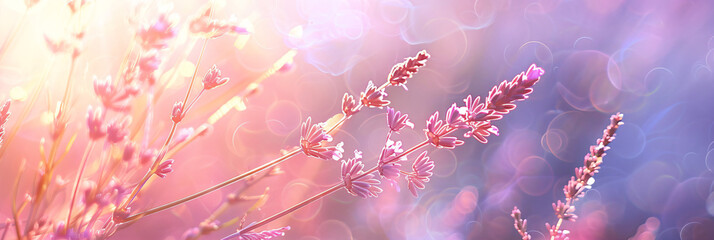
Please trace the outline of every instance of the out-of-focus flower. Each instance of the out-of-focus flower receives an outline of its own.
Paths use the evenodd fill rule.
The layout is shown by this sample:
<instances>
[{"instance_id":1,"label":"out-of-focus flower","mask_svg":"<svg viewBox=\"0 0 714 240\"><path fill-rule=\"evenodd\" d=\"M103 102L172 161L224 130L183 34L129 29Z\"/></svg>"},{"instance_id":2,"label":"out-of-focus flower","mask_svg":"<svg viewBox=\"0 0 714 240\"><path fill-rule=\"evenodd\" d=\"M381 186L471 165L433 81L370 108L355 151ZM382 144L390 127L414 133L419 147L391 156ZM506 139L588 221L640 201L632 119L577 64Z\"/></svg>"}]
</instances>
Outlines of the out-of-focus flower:
<instances>
[{"instance_id":1,"label":"out-of-focus flower","mask_svg":"<svg viewBox=\"0 0 714 240\"><path fill-rule=\"evenodd\" d=\"M360 109L357 104L353 96L350 95L346 93L343 95L342 104L342 111L346 118L348 118L360 111Z\"/></svg>"},{"instance_id":2,"label":"out-of-focus flower","mask_svg":"<svg viewBox=\"0 0 714 240\"><path fill-rule=\"evenodd\" d=\"M106 135L106 130L103 124L104 118L104 114L101 107L93 108L90 105L87 114L87 124L89 131L89 135L90 139L95 140L100 139Z\"/></svg>"},{"instance_id":3,"label":"out-of-focus flower","mask_svg":"<svg viewBox=\"0 0 714 240\"><path fill-rule=\"evenodd\" d=\"M252 232L244 233L238 232L230 235L222 239L223 240L233 239L242 240L266 240L278 237L284 236L286 231L290 230L289 226L280 228L264 231L256 233Z\"/></svg>"},{"instance_id":4,"label":"out-of-focus flower","mask_svg":"<svg viewBox=\"0 0 714 240\"><path fill-rule=\"evenodd\" d=\"M226 78L222 77L221 72L214 63L211 69L207 72L202 81L205 90L209 90L215 88L224 84L230 79L226 77Z\"/></svg>"},{"instance_id":5,"label":"out-of-focus flower","mask_svg":"<svg viewBox=\"0 0 714 240\"><path fill-rule=\"evenodd\" d=\"M24 0L25 4L28 9L33 7L38 3L41 1L39 0Z\"/></svg>"},{"instance_id":6,"label":"out-of-focus flower","mask_svg":"<svg viewBox=\"0 0 714 240\"><path fill-rule=\"evenodd\" d=\"M155 49L162 49L168 46L168 41L176 35L176 22L178 21L175 15L170 16L166 13L161 13L154 23L148 24L143 25L137 32L137 39L142 47L142 48L146 50Z\"/></svg>"},{"instance_id":7,"label":"out-of-focus flower","mask_svg":"<svg viewBox=\"0 0 714 240\"><path fill-rule=\"evenodd\" d=\"M60 40L53 39L45 35L45 42L49 50L54 54L71 53L73 57L77 57L80 53L80 49L79 44L77 39L58 39Z\"/></svg>"},{"instance_id":8,"label":"out-of-focus flower","mask_svg":"<svg viewBox=\"0 0 714 240\"><path fill-rule=\"evenodd\" d=\"M122 155L122 161L126 162L130 162L134 157L135 153L136 155L137 145L132 142L127 142L124 147Z\"/></svg>"},{"instance_id":9,"label":"out-of-focus flower","mask_svg":"<svg viewBox=\"0 0 714 240\"><path fill-rule=\"evenodd\" d=\"M361 161L362 157L360 151L355 151L355 157L346 161L343 160L341 166L341 177L344 183L346 190L351 194L362 198L373 197L377 197L383 190L377 186L381 183L379 180L372 178L375 177L371 174L366 175L359 179L353 179L353 177L357 177L364 172L362 172L364 165Z\"/></svg>"},{"instance_id":10,"label":"out-of-focus flower","mask_svg":"<svg viewBox=\"0 0 714 240\"><path fill-rule=\"evenodd\" d=\"M79 10L92 1L88 0L67 0L67 5L69 8L72 14L74 14ZM39 1L37 0L36 0L34 1Z\"/></svg>"},{"instance_id":11,"label":"out-of-focus flower","mask_svg":"<svg viewBox=\"0 0 714 240\"><path fill-rule=\"evenodd\" d=\"M417 72L419 68L424 66L427 59L431 56L424 50L422 50L414 57L407 58L405 61L394 66L391 71L388 78L389 83L395 86L401 86L407 89L406 84L407 80L413 76L413 74Z\"/></svg>"},{"instance_id":12,"label":"out-of-focus flower","mask_svg":"<svg viewBox=\"0 0 714 240\"><path fill-rule=\"evenodd\" d=\"M448 125L444 125L442 121L438 119L438 112L435 112L427 121L427 127L424 131L426 136L431 144L439 148L452 149L465 143L455 137L448 136L444 136L448 130Z\"/></svg>"},{"instance_id":13,"label":"out-of-focus flower","mask_svg":"<svg viewBox=\"0 0 714 240\"><path fill-rule=\"evenodd\" d=\"M120 120L115 120L111 122L107 125L107 141L110 143L118 143L124 140L129 133L128 127L131 121L131 117L127 117Z\"/></svg>"},{"instance_id":14,"label":"out-of-focus flower","mask_svg":"<svg viewBox=\"0 0 714 240\"><path fill-rule=\"evenodd\" d=\"M388 95L383 89L379 89L370 81L365 91L360 94L361 101L364 106L370 107L375 108L373 107L381 108L385 106L389 105L390 101L383 99Z\"/></svg>"},{"instance_id":15,"label":"out-of-focus flower","mask_svg":"<svg viewBox=\"0 0 714 240\"><path fill-rule=\"evenodd\" d=\"M5 133L5 129L4 126L7 122L10 115L9 108L10 110L11 100L9 99L5 101L5 102L0 108L0 145L2 145L3 139Z\"/></svg>"},{"instance_id":16,"label":"out-of-focus flower","mask_svg":"<svg viewBox=\"0 0 714 240\"><path fill-rule=\"evenodd\" d=\"M339 143L334 146L324 146L320 143L324 142L322 141L331 142L332 138L324 129L324 123L311 125L311 118L309 118L302 124L301 131L300 146L306 155L327 160L331 159L334 160L338 160L342 158L342 153L345 151L342 147L343 143Z\"/></svg>"},{"instance_id":17,"label":"out-of-focus flower","mask_svg":"<svg viewBox=\"0 0 714 240\"><path fill-rule=\"evenodd\" d=\"M158 176L162 178L165 178L167 174L173 172L172 165L174 162L174 160L173 159L169 159L164 161L159 165L154 173Z\"/></svg>"},{"instance_id":18,"label":"out-of-focus flower","mask_svg":"<svg viewBox=\"0 0 714 240\"><path fill-rule=\"evenodd\" d=\"M212 19L211 16L212 6L206 9L203 13L197 16L190 20L189 25L189 31L193 34L197 35L198 37L211 39L212 38L217 38L224 35L229 33L238 34L248 34L248 29L237 26L236 20L233 16L229 21Z\"/></svg>"},{"instance_id":19,"label":"out-of-focus flower","mask_svg":"<svg viewBox=\"0 0 714 240\"><path fill-rule=\"evenodd\" d=\"M116 87L113 83L111 77L107 76L106 78L102 79L95 76L93 83L94 90L97 95L100 99L104 107L111 110L123 112L129 110L129 103L130 97L134 96L139 93L139 87L135 85L124 85L120 88Z\"/></svg>"},{"instance_id":20,"label":"out-of-focus flower","mask_svg":"<svg viewBox=\"0 0 714 240\"><path fill-rule=\"evenodd\" d=\"M423 151L417 158L414 162L412 166L413 171L413 175L407 175L406 178L408 182L408 187L410 191L414 197L418 197L417 189L425 189L425 183L430 181L430 178L433 174L434 163L427 155L427 151Z\"/></svg>"},{"instance_id":21,"label":"out-of-focus flower","mask_svg":"<svg viewBox=\"0 0 714 240\"><path fill-rule=\"evenodd\" d=\"M146 149L141 152L139 156L140 164L143 165L154 161L158 154L158 150L151 148L150 149Z\"/></svg>"},{"instance_id":22,"label":"out-of-focus flower","mask_svg":"<svg viewBox=\"0 0 714 240\"><path fill-rule=\"evenodd\" d=\"M413 129L414 125L414 124L409 121L408 114L403 114L399 111L395 111L393 108L387 107L387 124L391 131L396 132L400 131L402 129L407 126Z\"/></svg>"}]
</instances>

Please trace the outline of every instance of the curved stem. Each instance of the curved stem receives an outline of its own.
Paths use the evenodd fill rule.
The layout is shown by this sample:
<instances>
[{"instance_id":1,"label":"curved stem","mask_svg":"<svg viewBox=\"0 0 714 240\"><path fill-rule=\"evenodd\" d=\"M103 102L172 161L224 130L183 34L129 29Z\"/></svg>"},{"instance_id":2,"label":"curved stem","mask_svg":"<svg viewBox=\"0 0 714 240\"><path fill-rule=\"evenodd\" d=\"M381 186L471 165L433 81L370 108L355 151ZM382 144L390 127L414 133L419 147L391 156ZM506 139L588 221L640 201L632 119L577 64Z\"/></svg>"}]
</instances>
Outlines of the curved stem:
<instances>
[{"instance_id":1,"label":"curved stem","mask_svg":"<svg viewBox=\"0 0 714 240\"><path fill-rule=\"evenodd\" d=\"M264 164L256 168L211 187L205 189L201 191L180 199L148 210L143 212L132 215L121 221L120 223L124 223L136 220L144 216L150 215L173 207L178 205L192 200L207 194L231 184L244 179L264 170L271 167L283 162L296 154L300 153L300 149L296 149L283 156L272 161Z\"/></svg>"},{"instance_id":2,"label":"curved stem","mask_svg":"<svg viewBox=\"0 0 714 240\"><path fill-rule=\"evenodd\" d=\"M68 213L66 225L67 229L69 229L71 225L71 219L74 203L78 189L81 178L83 174L84 169L85 169L88 157L91 152L94 145L94 141L90 139L90 141L86 148L81 161L81 165L79 170L76 176L72 194L69 207L69 213Z\"/></svg>"}]
</instances>

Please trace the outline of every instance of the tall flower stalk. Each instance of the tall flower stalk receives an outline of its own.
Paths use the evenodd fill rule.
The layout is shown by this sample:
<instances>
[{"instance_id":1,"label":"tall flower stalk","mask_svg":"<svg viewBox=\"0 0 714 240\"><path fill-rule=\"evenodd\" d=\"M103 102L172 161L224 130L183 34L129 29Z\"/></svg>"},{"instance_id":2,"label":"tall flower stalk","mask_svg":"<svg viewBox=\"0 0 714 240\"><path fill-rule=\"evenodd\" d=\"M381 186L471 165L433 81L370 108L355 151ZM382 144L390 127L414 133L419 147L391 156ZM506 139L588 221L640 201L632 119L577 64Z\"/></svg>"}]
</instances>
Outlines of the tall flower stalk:
<instances>
[{"instance_id":1,"label":"tall flower stalk","mask_svg":"<svg viewBox=\"0 0 714 240\"><path fill-rule=\"evenodd\" d=\"M372 175L379 170L382 178L391 179L394 175L383 173L395 171L383 169L393 163L405 161L405 157L425 146L430 145L439 148L452 149L465 143L456 137L450 135L458 129L468 129L463 137L473 137L480 142L487 143L486 138L491 134L498 134L498 129L490 122L500 119L516 107L515 102L527 99L529 94L533 91L532 86L539 81L545 70L532 64L527 71L519 74L510 81L505 81L491 89L485 102L481 104L479 96L474 99L470 96L464 99L465 105L459 108L454 103L447 111L446 117L443 121L438 118L438 112L434 113L427 121L425 130L426 139L420 143L406 150L401 150L401 143L397 144L389 140L392 133L401 128L409 122L407 118L403 118L388 108L387 120L389 127L386 143L377 165L363 172L364 166L361 162L362 157L360 152L356 150L354 158L342 162L341 181L326 190L269 217L248 225L225 238L236 238L240 239L251 234L257 229L335 192L343 188L353 195L364 198L369 197L377 197L382 190L378 186L381 182ZM413 172L399 171L405 175L411 192L417 197L417 190L425 187L424 183L430 180L434 162L428 157L428 153L424 150L414 161L412 165ZM384 100L373 100L366 103L375 102L380 103Z\"/></svg>"},{"instance_id":2,"label":"tall flower stalk","mask_svg":"<svg viewBox=\"0 0 714 240\"><path fill-rule=\"evenodd\" d=\"M570 231L562 228L563 221L576 221L578 216L574 213L576 209L574 203L585 195L585 191L591 188L594 181L593 176L598 173L605 153L611 147L607 146L615 139L615 134L618 128L623 124L622 119L624 114L618 113L610 116L610 123L603 132L603 137L596 140L596 145L590 146L589 151L584 158L583 166L575 168L575 173L564 187L563 190L565 197L565 201L558 200L557 202L552 204L553 209L558 220L556 224L552 225L546 222L546 229L548 229L549 235L551 240L567 240ZM526 220L521 218L521 211L515 206L511 215L515 220L514 226L523 240L531 239L531 236L527 233Z\"/></svg>"},{"instance_id":3,"label":"tall flower stalk","mask_svg":"<svg viewBox=\"0 0 714 240\"><path fill-rule=\"evenodd\" d=\"M343 97L342 108L343 116L333 125L327 129L324 123L312 124L310 119L302 125L302 137L300 143L300 148L290 151L279 157L258 167L238 175L232 178L188 196L169 203L124 217L114 219L116 224L120 224L137 220L145 216L157 213L200 197L234 183L252 176L262 171L275 166L302 152L309 156L335 160L341 158L343 150L340 143L334 146L322 147L322 142L332 140L330 133L352 116L360 111L365 106L373 108L381 108L388 105L390 102L384 99L387 95L384 89L391 85L400 85L405 84L407 79L411 78L419 69L425 65L427 59L430 57L426 51L421 51L414 57L408 58L403 62L396 65L392 68L407 68L399 73L405 75L401 77L396 77L390 74L388 78L396 80L389 80L379 87L376 87L370 82L365 92L361 93L360 99L356 102L353 97L347 94Z\"/></svg>"}]
</instances>

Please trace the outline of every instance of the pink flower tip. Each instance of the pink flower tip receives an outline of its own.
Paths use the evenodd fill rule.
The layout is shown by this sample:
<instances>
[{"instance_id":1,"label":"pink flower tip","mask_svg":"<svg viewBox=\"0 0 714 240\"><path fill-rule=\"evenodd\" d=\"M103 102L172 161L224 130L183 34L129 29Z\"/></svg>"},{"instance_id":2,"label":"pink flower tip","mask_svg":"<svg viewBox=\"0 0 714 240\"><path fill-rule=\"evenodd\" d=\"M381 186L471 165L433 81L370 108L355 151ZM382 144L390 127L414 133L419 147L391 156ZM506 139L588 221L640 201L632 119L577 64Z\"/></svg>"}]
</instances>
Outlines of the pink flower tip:
<instances>
[{"instance_id":1,"label":"pink flower tip","mask_svg":"<svg viewBox=\"0 0 714 240\"><path fill-rule=\"evenodd\" d=\"M537 79L541 77L545 72L543 68L538 67L534 64L532 64L528 69L526 73L526 78L530 81L536 80Z\"/></svg>"},{"instance_id":2,"label":"pink flower tip","mask_svg":"<svg viewBox=\"0 0 714 240\"><path fill-rule=\"evenodd\" d=\"M204 77L202 82L205 90L209 90L215 88L224 84L228 82L229 78L226 78L222 77L221 71L217 68L218 67L214 64Z\"/></svg>"}]
</instances>

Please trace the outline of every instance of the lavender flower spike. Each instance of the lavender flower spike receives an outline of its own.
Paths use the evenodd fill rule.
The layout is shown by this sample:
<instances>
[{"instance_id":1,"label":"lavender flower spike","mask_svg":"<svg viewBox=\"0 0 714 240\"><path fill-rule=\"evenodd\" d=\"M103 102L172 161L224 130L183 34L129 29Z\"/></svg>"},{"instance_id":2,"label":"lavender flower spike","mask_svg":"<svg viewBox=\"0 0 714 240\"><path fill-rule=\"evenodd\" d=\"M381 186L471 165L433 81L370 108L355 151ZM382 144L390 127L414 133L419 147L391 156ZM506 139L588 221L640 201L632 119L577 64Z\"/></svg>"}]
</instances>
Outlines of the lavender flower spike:
<instances>
[{"instance_id":1,"label":"lavender flower spike","mask_svg":"<svg viewBox=\"0 0 714 240\"><path fill-rule=\"evenodd\" d=\"M373 174L369 174L360 179L353 179L351 178L359 176L362 172L364 165L361 161L362 157L360 151L355 151L355 157L346 161L342 160L341 171L341 177L344 182L346 190L351 194L362 198L373 197L377 197L377 194L382 192L382 189L377 186L381 183L379 180L373 178Z\"/></svg>"},{"instance_id":2,"label":"lavender flower spike","mask_svg":"<svg viewBox=\"0 0 714 240\"><path fill-rule=\"evenodd\" d=\"M426 60L431 56L424 50L422 50L414 57L407 58L404 62L398 64L393 67L389 75L388 80L389 83L395 86L401 86L407 89L406 84L407 79L412 78L413 74L417 72L419 68L423 67L426 63Z\"/></svg>"},{"instance_id":3,"label":"lavender flower spike","mask_svg":"<svg viewBox=\"0 0 714 240\"><path fill-rule=\"evenodd\" d=\"M324 129L324 123L322 123L311 125L311 118L309 118L302 124L301 131L300 146L306 155L327 160L331 159L334 160L338 160L342 158L342 153L345 151L342 147L343 143L339 143L334 146L324 146L320 143L324 141L331 142L332 138Z\"/></svg>"},{"instance_id":4,"label":"lavender flower spike","mask_svg":"<svg viewBox=\"0 0 714 240\"><path fill-rule=\"evenodd\" d=\"M527 233L527 220L521 218L521 213L520 211L515 205L511 215L514 219L514 226L515 228L522 237L522 240L531 240L531 235Z\"/></svg>"},{"instance_id":5,"label":"lavender flower spike","mask_svg":"<svg viewBox=\"0 0 714 240\"><path fill-rule=\"evenodd\" d=\"M414 125L414 124L410 122L408 118L408 114L403 114L399 111L395 111L393 108L387 107L387 124L391 131L397 132L407 126L413 129Z\"/></svg>"},{"instance_id":6,"label":"lavender flower spike","mask_svg":"<svg viewBox=\"0 0 714 240\"><path fill-rule=\"evenodd\" d=\"M250 232L248 233L243 233L240 231L225 237L221 239L224 240L234 239L241 240L266 240L271 239L277 237L284 236L286 231L290 230L289 226L276 229L264 231L257 233Z\"/></svg>"},{"instance_id":7,"label":"lavender flower spike","mask_svg":"<svg viewBox=\"0 0 714 240\"><path fill-rule=\"evenodd\" d=\"M202 81L205 90L209 90L215 88L224 84L228 82L229 78L226 78L222 77L221 71L219 70L215 64L214 64L211 69L207 72Z\"/></svg>"}]
</instances>

